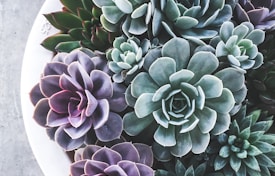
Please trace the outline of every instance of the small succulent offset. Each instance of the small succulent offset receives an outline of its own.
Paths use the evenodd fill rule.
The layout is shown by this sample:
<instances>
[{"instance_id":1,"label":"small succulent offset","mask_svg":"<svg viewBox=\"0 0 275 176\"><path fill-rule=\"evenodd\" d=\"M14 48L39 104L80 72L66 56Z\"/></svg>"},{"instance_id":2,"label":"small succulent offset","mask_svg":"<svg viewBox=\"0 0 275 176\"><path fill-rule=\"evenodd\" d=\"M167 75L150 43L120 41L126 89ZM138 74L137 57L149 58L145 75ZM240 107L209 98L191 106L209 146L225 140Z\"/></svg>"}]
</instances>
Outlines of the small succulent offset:
<instances>
[{"instance_id":1,"label":"small succulent offset","mask_svg":"<svg viewBox=\"0 0 275 176\"><path fill-rule=\"evenodd\" d=\"M219 27L221 26L223 22L231 20L232 14L232 10L230 5L225 4L225 0L214 0L200 1L196 0L182 1L167 0L163 0L159 2L160 9L161 15L155 14L153 19L155 24L161 23L171 36L180 36L186 38L194 37L198 39L209 39L217 35ZM161 20L154 20L159 18ZM160 26L160 24L155 26Z\"/></svg>"},{"instance_id":2,"label":"small succulent offset","mask_svg":"<svg viewBox=\"0 0 275 176\"><path fill-rule=\"evenodd\" d=\"M144 33L148 30L148 25L151 19L152 13L152 3L147 0L93 0L98 7L102 9L102 14L100 18L101 22L105 29L111 32L119 32L123 31L125 35L129 36L132 35L140 35Z\"/></svg>"},{"instance_id":3,"label":"small succulent offset","mask_svg":"<svg viewBox=\"0 0 275 176\"><path fill-rule=\"evenodd\" d=\"M235 120L231 123L229 131L226 132L218 136L218 141L221 147L220 147L217 155L214 161L214 170L220 170L226 175L248 175L252 176L259 175L271 176L270 171L274 171L275 165L274 160L275 148L274 144L275 142L275 138L274 134L268 134L267 132L270 128L273 123L272 117L266 117L266 113L262 112L259 110L255 110L247 115L245 106L234 116ZM217 147L217 145L213 147Z\"/></svg>"},{"instance_id":4,"label":"small succulent offset","mask_svg":"<svg viewBox=\"0 0 275 176\"><path fill-rule=\"evenodd\" d=\"M254 28L261 29L267 31L274 30L275 28L275 1L273 0L238 0L234 9L233 14L233 20L237 22L239 24L246 21L250 22L256 27Z\"/></svg>"},{"instance_id":5,"label":"small succulent offset","mask_svg":"<svg viewBox=\"0 0 275 176\"><path fill-rule=\"evenodd\" d=\"M109 55L107 52L107 58L110 62L109 61L109 66L110 70L114 72L113 79L116 82L120 83L124 81L127 77L131 77L135 76L135 73L142 68L144 61L144 56L148 51L151 45L149 40L145 39L142 41L134 37L128 38L128 39L123 36L116 38L113 43L113 48L109 51Z\"/></svg>"},{"instance_id":6,"label":"small succulent offset","mask_svg":"<svg viewBox=\"0 0 275 176\"><path fill-rule=\"evenodd\" d=\"M45 15L45 16L53 26L60 30L60 33L55 34L46 38L42 43L42 46L52 51L65 52L69 52L76 48L83 47L89 48L93 50L98 50L103 52L112 46L113 39L117 34L113 33L109 33L106 29L103 28L100 22L101 9L95 6L92 0L61 0L61 2L64 6L62 11L50 13Z\"/></svg>"},{"instance_id":7,"label":"small succulent offset","mask_svg":"<svg viewBox=\"0 0 275 176\"><path fill-rule=\"evenodd\" d=\"M97 146L98 145L89 145L84 148L78 149L75 153L75 162L71 166L71 176L89 175L90 176L98 175L121 176L154 176L154 172L152 168L153 162L153 155L152 151L150 147L144 144L136 143L125 142L114 145L110 148Z\"/></svg>"},{"instance_id":8,"label":"small succulent offset","mask_svg":"<svg viewBox=\"0 0 275 176\"><path fill-rule=\"evenodd\" d=\"M190 47L187 40L180 38L173 38L166 43L162 48L161 53L161 57L157 58L152 62L147 71L139 73L133 80L131 85L126 92L126 100L129 105L133 105L134 111L126 114L123 119L124 129L129 135L133 136L137 135L152 123L156 122L158 126L154 134L154 140L177 157L181 157L187 154L191 151L196 154L204 152L210 141L210 133L214 135L219 135L228 129L230 122L230 112L236 103L232 92L239 91L244 87L244 74L233 68L224 69L214 73L217 69L219 64L218 60L214 54L204 51L198 52L193 55L190 54ZM242 92L245 96L247 92Z\"/></svg>"},{"instance_id":9,"label":"small succulent offset","mask_svg":"<svg viewBox=\"0 0 275 176\"><path fill-rule=\"evenodd\" d=\"M86 49L85 52L78 49L68 53L59 53L45 66L44 71L39 83L34 87L30 93L31 99L35 107L34 113L33 117L38 123L48 129L52 129L54 134L54 139L60 146L66 150L73 150L85 144L87 133L92 130L100 141L110 141L120 137L122 130L122 121L121 116L116 112L121 112L126 108L126 104L124 96L125 87L112 82L110 77L106 72L106 61L103 61L102 56L97 55L93 52Z\"/></svg>"},{"instance_id":10,"label":"small succulent offset","mask_svg":"<svg viewBox=\"0 0 275 176\"><path fill-rule=\"evenodd\" d=\"M245 22L235 27L232 22L224 22L220 29L219 35L211 40L211 45L216 48L216 55L220 60L222 62L226 62L235 67L239 67L245 70L251 69L255 69L261 66L263 62L263 57L262 53L258 52L258 47L256 46L260 44L264 41L265 35L264 31L258 29L254 29L254 27L250 22Z\"/></svg>"}]
</instances>

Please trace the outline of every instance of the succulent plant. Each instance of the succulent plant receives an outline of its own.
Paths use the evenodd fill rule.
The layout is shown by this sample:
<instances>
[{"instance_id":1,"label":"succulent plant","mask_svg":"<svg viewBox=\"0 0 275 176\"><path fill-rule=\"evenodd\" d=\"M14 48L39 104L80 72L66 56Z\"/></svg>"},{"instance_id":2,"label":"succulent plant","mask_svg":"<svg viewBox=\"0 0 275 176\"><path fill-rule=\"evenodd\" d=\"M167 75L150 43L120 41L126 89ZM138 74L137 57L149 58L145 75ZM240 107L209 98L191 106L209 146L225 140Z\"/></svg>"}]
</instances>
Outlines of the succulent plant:
<instances>
[{"instance_id":1,"label":"succulent plant","mask_svg":"<svg viewBox=\"0 0 275 176\"><path fill-rule=\"evenodd\" d=\"M100 8L102 9L102 13L103 13L100 18L101 22L105 29L106 29L111 32L117 32L121 30L121 27L125 35L129 36L132 35L140 35L144 33L148 30L148 25L151 19L152 13L152 3L147 0L120 0L116 1L110 0L93 0L96 5Z\"/></svg>"},{"instance_id":2,"label":"succulent plant","mask_svg":"<svg viewBox=\"0 0 275 176\"><path fill-rule=\"evenodd\" d=\"M135 77L126 92L126 100L129 105L134 107L134 111L128 113L123 117L124 129L130 136L136 136L147 127L151 128L150 124L157 123L157 128L154 133L154 140L165 149L175 156L182 157L191 151L196 154L204 152L208 145L210 140L210 134L217 135L222 133L228 129L230 122L230 112L233 108L235 103L234 95L237 91L240 97L246 97L246 91L242 91L244 86L244 77L243 73L236 69L232 68L223 69L217 72L219 62L215 55L210 52L204 51L198 52L191 56L189 42L182 38L173 38L164 45L161 50L160 56L154 59L155 53L152 54L152 62L145 58L144 68L148 68L148 70L140 73Z\"/></svg>"},{"instance_id":3,"label":"succulent plant","mask_svg":"<svg viewBox=\"0 0 275 176\"><path fill-rule=\"evenodd\" d=\"M206 163L201 164L197 167L195 169L193 165L192 165L187 168L184 165L180 160L176 160L174 167L174 169L170 171L161 169L156 170L155 175L156 176L205 176L206 174Z\"/></svg>"},{"instance_id":4,"label":"succulent plant","mask_svg":"<svg viewBox=\"0 0 275 176\"><path fill-rule=\"evenodd\" d=\"M62 11L55 12L44 15L50 23L56 28L60 30L60 32L48 37L42 42L42 46L52 51L56 52L69 52L77 48L81 47L85 47L94 50L104 51L110 47L111 47L113 39L117 34L115 33L110 33L103 28L100 22L101 9L94 5L93 0L60 0L64 6Z\"/></svg>"},{"instance_id":5,"label":"succulent plant","mask_svg":"<svg viewBox=\"0 0 275 176\"><path fill-rule=\"evenodd\" d=\"M248 86L249 88L248 99L252 105L256 106L265 110L269 110L269 113L275 114L275 83L274 85L275 77L275 60L271 60L263 64L259 69L255 70L252 71L248 73Z\"/></svg>"},{"instance_id":6,"label":"succulent plant","mask_svg":"<svg viewBox=\"0 0 275 176\"><path fill-rule=\"evenodd\" d=\"M255 28L265 30L265 31L270 30L274 30L275 28L275 1L273 0L238 0L238 2L235 7L233 13L233 19L239 24L243 22L248 21L252 23L255 27Z\"/></svg>"},{"instance_id":7,"label":"succulent plant","mask_svg":"<svg viewBox=\"0 0 275 176\"><path fill-rule=\"evenodd\" d=\"M222 24L220 30L220 34L216 37L211 40L211 45L216 48L216 55L220 60L222 62L227 62L232 66L239 67L245 70L251 69L251 68L255 69L261 66L263 62L263 57L262 53L258 52L258 48L257 45L261 44L264 40L265 34L262 30L258 29L254 29L253 25L249 22L245 22L235 27L232 22L226 22Z\"/></svg>"},{"instance_id":8,"label":"succulent plant","mask_svg":"<svg viewBox=\"0 0 275 176\"><path fill-rule=\"evenodd\" d=\"M121 112L126 108L126 104L124 96L125 87L112 82L110 77L106 72L107 67L106 58L101 59L102 55L97 55L93 52L87 49L82 51L78 49L68 53L58 53L51 62L47 63L45 67L39 83L31 90L30 97L35 107L33 116L37 123L48 129L54 129L54 139L60 146L66 150L73 150L83 145L87 139L86 136L90 131L94 132L97 138L102 141L110 141L120 137L122 130L122 117L116 112Z\"/></svg>"},{"instance_id":9,"label":"succulent plant","mask_svg":"<svg viewBox=\"0 0 275 176\"><path fill-rule=\"evenodd\" d=\"M141 43L139 39L133 37L128 39L122 36L116 38L113 43L114 48L109 51L109 54L107 54L107 58L110 62L109 61L109 66L110 70L114 72L113 79L116 82L120 83L124 81L127 77L133 77L137 71L141 69L143 65L144 61L144 55L146 54L150 47L150 42L148 39L144 39Z\"/></svg>"},{"instance_id":10,"label":"succulent plant","mask_svg":"<svg viewBox=\"0 0 275 176\"><path fill-rule=\"evenodd\" d=\"M152 168L153 162L153 156L152 151L150 147L144 144L136 143L125 142L114 145L110 148L97 146L98 145L89 145L84 148L78 149L75 153L75 162L71 166L71 176L90 175L94 175L125 176L153 176L154 172Z\"/></svg>"},{"instance_id":11,"label":"succulent plant","mask_svg":"<svg viewBox=\"0 0 275 176\"><path fill-rule=\"evenodd\" d=\"M215 170L220 170L226 175L247 175L252 176L261 175L270 176L274 174L274 169L275 165L274 160L275 148L274 144L275 142L275 138L274 134L268 134L267 132L271 126L273 122L272 117L265 117L266 113L263 113L259 110L255 110L248 114L247 114L246 110L246 106L243 106L241 110L236 114L235 118L231 124L230 129L226 132L222 134L217 137L218 145L213 146L213 148L216 148L217 152L214 162L214 166Z\"/></svg>"},{"instance_id":12,"label":"succulent plant","mask_svg":"<svg viewBox=\"0 0 275 176\"><path fill-rule=\"evenodd\" d=\"M230 5L225 4L225 0L216 0L200 1L194 0L184 1L164 0L159 2L154 6L161 8L154 11L153 21L153 25L152 29L153 33L158 34L160 26L163 25L166 30L170 35L175 36L180 36L186 38L209 39L217 35L218 34L218 30L222 23L231 19L232 15L232 10Z\"/></svg>"}]
</instances>

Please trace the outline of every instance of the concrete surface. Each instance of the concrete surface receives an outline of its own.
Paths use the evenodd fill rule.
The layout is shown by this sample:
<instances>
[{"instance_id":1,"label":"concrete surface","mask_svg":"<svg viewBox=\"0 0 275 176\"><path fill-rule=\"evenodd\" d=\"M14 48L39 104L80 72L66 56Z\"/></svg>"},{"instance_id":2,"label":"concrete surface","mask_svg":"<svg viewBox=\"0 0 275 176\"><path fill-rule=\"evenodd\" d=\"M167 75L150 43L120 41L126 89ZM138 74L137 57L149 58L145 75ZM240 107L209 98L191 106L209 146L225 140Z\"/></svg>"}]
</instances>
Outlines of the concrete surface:
<instances>
[{"instance_id":1,"label":"concrete surface","mask_svg":"<svg viewBox=\"0 0 275 176\"><path fill-rule=\"evenodd\" d=\"M0 175L13 176L43 176L43 175L33 155L26 136L21 109L20 100L20 78L21 66L26 42L36 15L45 0L0 0Z\"/></svg>"}]
</instances>

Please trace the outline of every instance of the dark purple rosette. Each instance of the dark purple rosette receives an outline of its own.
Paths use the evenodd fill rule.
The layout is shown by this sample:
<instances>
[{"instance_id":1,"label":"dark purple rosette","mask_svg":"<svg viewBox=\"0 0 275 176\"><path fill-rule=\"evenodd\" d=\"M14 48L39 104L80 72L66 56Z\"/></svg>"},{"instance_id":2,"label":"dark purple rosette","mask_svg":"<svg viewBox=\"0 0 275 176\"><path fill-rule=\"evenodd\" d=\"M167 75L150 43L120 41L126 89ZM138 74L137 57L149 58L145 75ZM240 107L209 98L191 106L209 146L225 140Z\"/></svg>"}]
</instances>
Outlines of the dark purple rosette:
<instances>
[{"instance_id":1,"label":"dark purple rosette","mask_svg":"<svg viewBox=\"0 0 275 176\"><path fill-rule=\"evenodd\" d=\"M60 146L66 150L73 150L82 146L87 140L87 134L91 132L101 141L110 141L120 137L122 130L122 121L121 116L117 113L122 111L126 108L126 104L124 96L125 87L112 82L111 77L108 75L109 71L106 64L106 60L103 55L95 53L86 49L84 50L78 49L68 53L59 53L54 57L52 61L46 64L39 83L31 90L30 95L31 100L35 107L33 116L36 122L49 130L52 137Z\"/></svg>"},{"instance_id":2,"label":"dark purple rosette","mask_svg":"<svg viewBox=\"0 0 275 176\"><path fill-rule=\"evenodd\" d=\"M154 172L152 168L153 162L153 155L152 151L150 147L144 144L138 143L123 142L115 145L110 148L97 146L98 145L90 145L80 149L76 150L75 155L75 162L71 164L71 176L78 176L82 175L93 176L153 176Z\"/></svg>"},{"instance_id":3,"label":"dark purple rosette","mask_svg":"<svg viewBox=\"0 0 275 176\"><path fill-rule=\"evenodd\" d=\"M234 18L235 21L239 24L243 22L248 21L252 23L255 27L255 28L265 30L274 30L275 28L275 1L273 0L239 0L235 7L233 14Z\"/></svg>"}]
</instances>

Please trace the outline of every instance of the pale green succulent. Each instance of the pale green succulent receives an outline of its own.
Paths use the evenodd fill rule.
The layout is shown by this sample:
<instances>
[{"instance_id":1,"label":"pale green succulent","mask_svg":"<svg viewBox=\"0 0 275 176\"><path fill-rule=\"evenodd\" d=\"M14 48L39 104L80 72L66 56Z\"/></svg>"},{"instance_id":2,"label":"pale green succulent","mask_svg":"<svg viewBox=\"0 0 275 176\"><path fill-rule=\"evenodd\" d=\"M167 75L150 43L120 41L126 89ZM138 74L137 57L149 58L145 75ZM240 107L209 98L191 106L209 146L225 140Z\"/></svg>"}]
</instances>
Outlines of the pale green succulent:
<instances>
[{"instance_id":1,"label":"pale green succulent","mask_svg":"<svg viewBox=\"0 0 275 176\"><path fill-rule=\"evenodd\" d=\"M213 46L216 48L216 55L220 60L220 61L229 63L232 66L239 67L245 70L251 69L255 69L261 66L263 62L263 57L262 53L258 52L258 48L257 45L263 42L265 37L265 32L259 29L254 29L254 27L250 22L245 22L235 27L232 22L225 22L221 27L219 36L212 39L211 44Z\"/></svg>"},{"instance_id":2,"label":"pale green succulent","mask_svg":"<svg viewBox=\"0 0 275 176\"><path fill-rule=\"evenodd\" d=\"M130 77L132 78L135 74L136 72L142 68L144 61L144 55L146 54L150 47L150 42L147 38L141 41L138 39L134 37L128 38L128 39L123 36L116 38L113 43L113 49L111 49L107 55L107 57L110 62L109 61L109 66L110 70L114 72L113 79L116 82L120 83L124 81L126 79Z\"/></svg>"},{"instance_id":3,"label":"pale green succulent","mask_svg":"<svg viewBox=\"0 0 275 176\"><path fill-rule=\"evenodd\" d=\"M101 22L105 29L106 29L111 32L115 32L120 30L121 27L123 31L128 37L130 34L135 35L140 35L144 33L148 30L148 25L151 19L152 13L152 3L147 0L93 0L96 5L101 8L103 13L100 18L101 18Z\"/></svg>"},{"instance_id":4,"label":"pale green succulent","mask_svg":"<svg viewBox=\"0 0 275 176\"><path fill-rule=\"evenodd\" d=\"M168 150L173 156L182 157L191 151L196 154L204 152L208 145L210 140L210 134L217 135L222 133L228 129L230 122L230 112L233 108L235 104L234 93L243 89L244 85L244 74L235 68L227 68L216 72L219 65L219 62L215 55L210 52L204 51L197 52L191 56L189 42L182 38L173 38L164 45L161 50L160 56L153 51L151 58L158 57L149 61L145 59L144 68L147 70L139 73L133 80L126 93L126 98L129 105L134 107L134 111L127 113L124 117L124 129L129 135L133 136L137 135L152 124L156 123L157 127L153 135L155 142L165 148L162 151ZM241 96L245 96L246 92L241 92ZM147 56L149 59L150 51ZM155 153L160 152L155 150ZM166 160L161 158L159 160Z\"/></svg>"},{"instance_id":5,"label":"pale green succulent","mask_svg":"<svg viewBox=\"0 0 275 176\"><path fill-rule=\"evenodd\" d=\"M225 3L225 0L208 0L204 1L194 0L185 1L165 0L161 0L156 6L160 8L154 11L152 27L153 34L157 34L159 32L159 28L163 25L166 30L170 35L175 36L180 36L186 38L209 39L217 35L219 29L223 22L229 21L232 16L232 11L231 6Z\"/></svg>"},{"instance_id":6,"label":"pale green succulent","mask_svg":"<svg viewBox=\"0 0 275 176\"><path fill-rule=\"evenodd\" d=\"M214 161L214 168L218 171L222 171L226 175L237 175L262 176L260 175L269 176L274 175L274 171L275 165L274 161L275 151L275 134L268 134L267 132L273 123L272 117L260 117L266 115L266 113L261 113L261 110L256 110L247 115L246 112L246 107L242 107L241 111L233 118L237 118L231 123L229 131L225 133L218 136L218 145L213 146L213 148L218 148L218 153Z\"/></svg>"}]
</instances>

